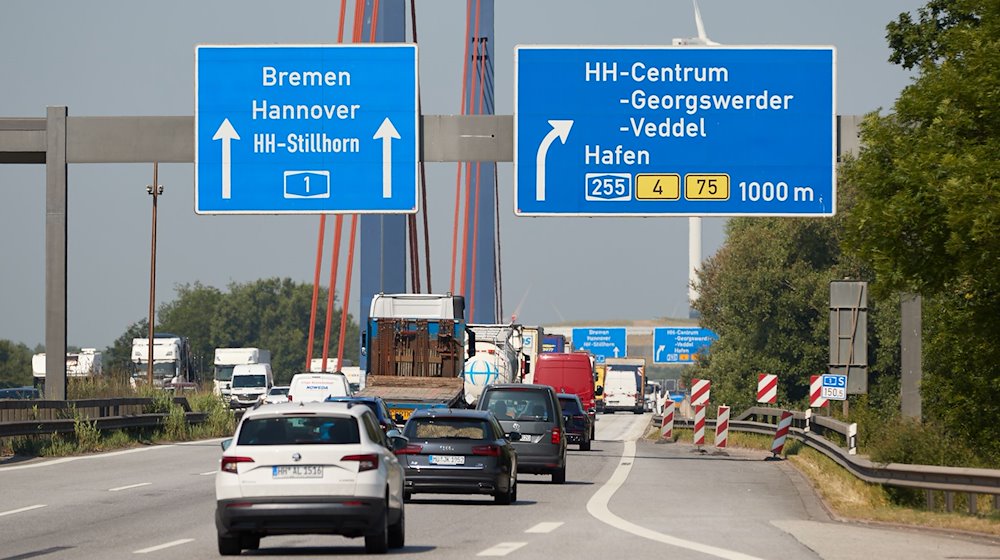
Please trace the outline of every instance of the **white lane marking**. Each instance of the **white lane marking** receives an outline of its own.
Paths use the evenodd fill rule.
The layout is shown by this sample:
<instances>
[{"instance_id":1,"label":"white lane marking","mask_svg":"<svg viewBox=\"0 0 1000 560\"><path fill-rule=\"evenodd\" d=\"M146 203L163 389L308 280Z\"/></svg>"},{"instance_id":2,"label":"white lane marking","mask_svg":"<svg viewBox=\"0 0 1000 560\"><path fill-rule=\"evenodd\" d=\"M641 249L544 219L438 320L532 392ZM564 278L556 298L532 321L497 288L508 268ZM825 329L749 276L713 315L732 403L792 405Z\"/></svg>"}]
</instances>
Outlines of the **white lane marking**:
<instances>
[{"instance_id":1,"label":"white lane marking","mask_svg":"<svg viewBox=\"0 0 1000 560\"><path fill-rule=\"evenodd\" d=\"M699 552L727 560L762 560L756 557L738 552L683 539L657 532L635 524L619 517L611 512L607 505L614 494L625 482L634 462L636 445L635 440L625 441L623 454L619 465L609 480L592 496L587 505L588 512L597 519L611 526L644 538L670 545Z\"/></svg>"},{"instance_id":2,"label":"white lane marking","mask_svg":"<svg viewBox=\"0 0 1000 560\"><path fill-rule=\"evenodd\" d=\"M503 542L478 553L477 556L504 556L526 545L526 542Z\"/></svg>"},{"instance_id":3,"label":"white lane marking","mask_svg":"<svg viewBox=\"0 0 1000 560\"><path fill-rule=\"evenodd\" d=\"M530 528L525 531L527 533L549 533L553 531L564 524L564 522L542 522Z\"/></svg>"},{"instance_id":4,"label":"white lane marking","mask_svg":"<svg viewBox=\"0 0 1000 560\"><path fill-rule=\"evenodd\" d=\"M173 541L159 545L139 550L133 551L134 554L144 554L161 550L175 546L188 543L195 540L191 538L186 538Z\"/></svg>"},{"instance_id":5,"label":"white lane marking","mask_svg":"<svg viewBox=\"0 0 1000 560\"><path fill-rule=\"evenodd\" d=\"M112 488L107 491L111 492L115 492L146 486L153 484L150 482L146 482L142 483L133 484L119 487Z\"/></svg>"},{"instance_id":6,"label":"white lane marking","mask_svg":"<svg viewBox=\"0 0 1000 560\"><path fill-rule=\"evenodd\" d=\"M48 461L22 465L0 466L0 473L25 469L30 469L53 466L65 463L83 460L90 460L136 453L145 452L158 449L165 449L177 446L188 446L220 442L227 438L214 438L212 439L195 441L135 448L105 453L82 456L61 458Z\"/></svg>"},{"instance_id":7,"label":"white lane marking","mask_svg":"<svg viewBox=\"0 0 1000 560\"><path fill-rule=\"evenodd\" d=\"M45 504L38 504L7 511L0 512L0 517L8 515L11 515L45 507Z\"/></svg>"},{"instance_id":8,"label":"white lane marking","mask_svg":"<svg viewBox=\"0 0 1000 560\"><path fill-rule=\"evenodd\" d=\"M213 471L208 471L200 473L200 476L207 476L216 474L217 471L215 470L211 470Z\"/></svg>"}]
</instances>

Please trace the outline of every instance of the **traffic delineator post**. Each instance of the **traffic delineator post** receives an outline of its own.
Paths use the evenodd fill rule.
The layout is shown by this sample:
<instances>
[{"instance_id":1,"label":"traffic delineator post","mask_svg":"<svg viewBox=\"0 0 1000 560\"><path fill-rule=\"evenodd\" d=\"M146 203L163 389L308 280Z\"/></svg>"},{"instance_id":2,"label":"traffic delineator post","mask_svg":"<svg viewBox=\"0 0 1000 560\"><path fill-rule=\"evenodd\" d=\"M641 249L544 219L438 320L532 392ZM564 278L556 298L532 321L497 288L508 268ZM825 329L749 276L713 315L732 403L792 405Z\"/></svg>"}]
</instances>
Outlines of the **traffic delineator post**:
<instances>
[{"instance_id":1,"label":"traffic delineator post","mask_svg":"<svg viewBox=\"0 0 1000 560\"><path fill-rule=\"evenodd\" d=\"M730 407L726 406L719 406L716 423L715 446L718 448L725 448L727 445L729 422L730 412Z\"/></svg>"},{"instance_id":2,"label":"traffic delineator post","mask_svg":"<svg viewBox=\"0 0 1000 560\"><path fill-rule=\"evenodd\" d=\"M783 449L784 444L792 422L792 412L783 409L775 434L770 451L776 456L780 455Z\"/></svg>"},{"instance_id":3,"label":"traffic delineator post","mask_svg":"<svg viewBox=\"0 0 1000 560\"><path fill-rule=\"evenodd\" d=\"M706 416L706 405L695 405L694 436L694 444L698 446L704 445Z\"/></svg>"},{"instance_id":4,"label":"traffic delineator post","mask_svg":"<svg viewBox=\"0 0 1000 560\"><path fill-rule=\"evenodd\" d=\"M777 375L762 373L758 375L757 398L757 403L771 404L775 404L777 399Z\"/></svg>"},{"instance_id":5,"label":"traffic delineator post","mask_svg":"<svg viewBox=\"0 0 1000 560\"><path fill-rule=\"evenodd\" d=\"M710 380L696 379L692 379L691 402L692 406L707 405L710 398Z\"/></svg>"},{"instance_id":6,"label":"traffic delineator post","mask_svg":"<svg viewBox=\"0 0 1000 560\"><path fill-rule=\"evenodd\" d=\"M663 439L672 441L673 437L673 429L675 404L673 400L668 400L665 404L661 423L660 434L660 438Z\"/></svg>"},{"instance_id":7,"label":"traffic delineator post","mask_svg":"<svg viewBox=\"0 0 1000 560\"><path fill-rule=\"evenodd\" d=\"M822 376L814 375L810 377L810 402L809 406L814 408L825 407L829 407L829 400L821 396L822 388Z\"/></svg>"}]
</instances>

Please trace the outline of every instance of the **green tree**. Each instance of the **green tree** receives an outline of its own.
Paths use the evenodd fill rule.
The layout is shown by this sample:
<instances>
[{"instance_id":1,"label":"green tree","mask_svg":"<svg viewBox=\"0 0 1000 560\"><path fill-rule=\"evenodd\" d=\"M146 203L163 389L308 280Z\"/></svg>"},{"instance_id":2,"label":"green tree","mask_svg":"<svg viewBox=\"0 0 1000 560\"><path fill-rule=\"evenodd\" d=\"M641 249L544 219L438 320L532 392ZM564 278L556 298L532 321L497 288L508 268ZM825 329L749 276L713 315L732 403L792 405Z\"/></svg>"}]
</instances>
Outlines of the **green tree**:
<instances>
[{"instance_id":1,"label":"green tree","mask_svg":"<svg viewBox=\"0 0 1000 560\"><path fill-rule=\"evenodd\" d=\"M202 285L199 281L192 284L184 284L175 287L176 299L161 305L158 311L158 331L174 333L189 338L193 356L203 379L208 379L213 366L214 347L211 332L211 320L224 297L221 291L214 287Z\"/></svg>"},{"instance_id":2,"label":"green tree","mask_svg":"<svg viewBox=\"0 0 1000 560\"><path fill-rule=\"evenodd\" d=\"M32 384L32 350L22 343L18 343L8 340L0 340L0 387L18 387Z\"/></svg>"},{"instance_id":3,"label":"green tree","mask_svg":"<svg viewBox=\"0 0 1000 560\"><path fill-rule=\"evenodd\" d=\"M1000 391L1000 345L995 344L995 333L1000 332L1000 184L1000 4L993 0L932 0L915 19L905 13L887 29L894 63L919 69L919 76L902 92L889 115L868 114L862 128L863 147L856 160L847 162L842 179L857 189L857 204L848 221L845 250L871 265L878 280L873 287L877 296L904 290L924 295L924 378L922 386L925 414L988 455L1000 458L1000 413L996 398Z\"/></svg>"},{"instance_id":4,"label":"green tree","mask_svg":"<svg viewBox=\"0 0 1000 560\"><path fill-rule=\"evenodd\" d=\"M124 378L130 375L132 370L131 353L133 338L139 338L148 337L148 320L143 318L129 326L123 334L104 350L103 355L104 367L107 373L111 375Z\"/></svg>"}]
</instances>

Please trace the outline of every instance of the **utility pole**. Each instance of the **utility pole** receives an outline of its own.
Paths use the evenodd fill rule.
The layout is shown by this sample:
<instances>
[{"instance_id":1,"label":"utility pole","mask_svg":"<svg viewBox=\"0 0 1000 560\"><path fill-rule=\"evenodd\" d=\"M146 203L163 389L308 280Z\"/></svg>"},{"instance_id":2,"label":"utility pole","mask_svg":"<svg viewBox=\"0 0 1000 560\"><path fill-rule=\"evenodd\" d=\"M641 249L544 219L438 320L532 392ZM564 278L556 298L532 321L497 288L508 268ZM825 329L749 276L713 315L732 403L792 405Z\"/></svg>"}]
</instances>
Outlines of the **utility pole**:
<instances>
[{"instance_id":1,"label":"utility pole","mask_svg":"<svg viewBox=\"0 0 1000 560\"><path fill-rule=\"evenodd\" d=\"M155 299L156 257L157 235L157 208L158 198L163 192L163 186L158 184L158 162L153 161L153 184L146 187L147 193L153 197L152 209L151 262L149 301L147 360L147 381L151 387L153 383L153 351Z\"/></svg>"}]
</instances>

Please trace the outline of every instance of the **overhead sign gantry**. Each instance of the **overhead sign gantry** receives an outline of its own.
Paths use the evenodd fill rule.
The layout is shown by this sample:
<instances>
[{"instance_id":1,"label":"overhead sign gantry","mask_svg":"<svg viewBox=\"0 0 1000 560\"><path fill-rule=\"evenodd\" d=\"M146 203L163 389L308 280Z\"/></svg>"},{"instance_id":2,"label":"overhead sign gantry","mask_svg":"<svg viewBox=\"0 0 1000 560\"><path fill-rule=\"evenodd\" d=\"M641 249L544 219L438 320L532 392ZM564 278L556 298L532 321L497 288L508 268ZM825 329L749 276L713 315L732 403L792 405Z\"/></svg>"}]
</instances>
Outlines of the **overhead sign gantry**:
<instances>
[{"instance_id":1,"label":"overhead sign gantry","mask_svg":"<svg viewBox=\"0 0 1000 560\"><path fill-rule=\"evenodd\" d=\"M367 44L363 45L200 45L195 48L195 211L204 214L245 213L414 213L417 209L418 148L419 118L417 96L417 46Z\"/></svg>"},{"instance_id":2,"label":"overhead sign gantry","mask_svg":"<svg viewBox=\"0 0 1000 560\"><path fill-rule=\"evenodd\" d=\"M562 215L601 216L739 216L832 216L835 211L836 114L835 109L835 52L833 47L671 47L520 46L515 49L515 214L527 216Z\"/></svg>"}]
</instances>

